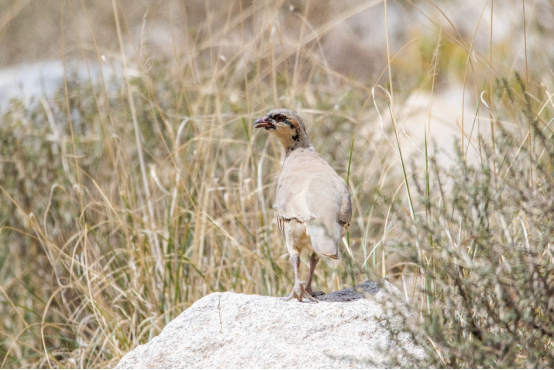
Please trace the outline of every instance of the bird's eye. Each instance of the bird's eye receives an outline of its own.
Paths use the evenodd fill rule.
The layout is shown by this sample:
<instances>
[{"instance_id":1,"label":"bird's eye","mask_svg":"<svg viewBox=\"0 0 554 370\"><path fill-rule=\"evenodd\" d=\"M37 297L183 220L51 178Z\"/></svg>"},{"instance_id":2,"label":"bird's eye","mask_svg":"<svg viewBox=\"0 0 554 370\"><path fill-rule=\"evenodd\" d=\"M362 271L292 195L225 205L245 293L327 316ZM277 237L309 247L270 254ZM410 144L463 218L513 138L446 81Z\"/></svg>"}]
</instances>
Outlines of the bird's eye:
<instances>
[{"instance_id":1,"label":"bird's eye","mask_svg":"<svg viewBox=\"0 0 554 370\"><path fill-rule=\"evenodd\" d=\"M285 116L280 114L281 115L276 116L275 119L276 121L281 122L285 121L286 117Z\"/></svg>"}]
</instances>

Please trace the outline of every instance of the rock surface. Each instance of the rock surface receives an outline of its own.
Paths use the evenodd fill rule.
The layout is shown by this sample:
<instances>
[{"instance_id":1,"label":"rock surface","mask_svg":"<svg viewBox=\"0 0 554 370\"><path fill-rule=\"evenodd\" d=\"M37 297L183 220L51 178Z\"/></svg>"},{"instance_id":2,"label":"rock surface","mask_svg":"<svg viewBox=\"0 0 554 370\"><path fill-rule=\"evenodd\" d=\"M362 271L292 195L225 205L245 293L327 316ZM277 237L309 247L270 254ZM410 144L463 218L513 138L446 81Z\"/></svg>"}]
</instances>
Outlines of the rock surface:
<instances>
[{"instance_id":1,"label":"rock surface","mask_svg":"<svg viewBox=\"0 0 554 370\"><path fill-rule=\"evenodd\" d=\"M367 282L356 287L322 296L319 303L307 303L295 301L285 301L279 298L231 293L213 293L199 300L165 327L161 334L149 343L138 347L126 355L115 368L131 368L361 368L394 366L388 359L387 353L395 347L389 340L390 335L386 325L393 325L394 318L386 317L383 307L387 304L401 304L398 290L386 281L381 289L376 282ZM418 357L423 356L423 351L412 343L406 335L400 335L400 343L407 352Z\"/></svg>"}]
</instances>

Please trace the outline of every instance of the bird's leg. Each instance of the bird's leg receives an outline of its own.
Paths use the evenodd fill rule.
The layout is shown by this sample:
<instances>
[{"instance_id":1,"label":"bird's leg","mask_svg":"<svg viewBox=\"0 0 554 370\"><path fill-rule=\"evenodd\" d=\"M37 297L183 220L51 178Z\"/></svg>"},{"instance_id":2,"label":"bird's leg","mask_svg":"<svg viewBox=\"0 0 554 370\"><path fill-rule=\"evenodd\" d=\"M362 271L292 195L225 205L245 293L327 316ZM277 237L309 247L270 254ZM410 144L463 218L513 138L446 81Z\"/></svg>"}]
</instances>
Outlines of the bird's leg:
<instances>
[{"instance_id":1,"label":"bird's leg","mask_svg":"<svg viewBox=\"0 0 554 370\"><path fill-rule=\"evenodd\" d=\"M293 265L295 277L295 284L292 292L288 296L283 299L287 301L295 298L301 301L305 298L313 302L317 302L317 300L312 297L304 288L303 286L305 283L304 281L300 281L299 273L300 263L300 259L298 254L291 254L291 261Z\"/></svg>"},{"instance_id":2,"label":"bird's leg","mask_svg":"<svg viewBox=\"0 0 554 370\"><path fill-rule=\"evenodd\" d=\"M310 296L315 297L322 295L326 294L325 293L321 291L317 291L313 292L311 286L312 281L314 273L316 266L319 261L319 259L315 251L311 253L310 262L310 268L309 275L305 290Z\"/></svg>"},{"instance_id":3,"label":"bird's leg","mask_svg":"<svg viewBox=\"0 0 554 370\"><path fill-rule=\"evenodd\" d=\"M311 253L310 262L310 266L309 275L306 287L306 290L311 296L312 292L311 285L315 268L319 260L316 255L315 251Z\"/></svg>"}]
</instances>

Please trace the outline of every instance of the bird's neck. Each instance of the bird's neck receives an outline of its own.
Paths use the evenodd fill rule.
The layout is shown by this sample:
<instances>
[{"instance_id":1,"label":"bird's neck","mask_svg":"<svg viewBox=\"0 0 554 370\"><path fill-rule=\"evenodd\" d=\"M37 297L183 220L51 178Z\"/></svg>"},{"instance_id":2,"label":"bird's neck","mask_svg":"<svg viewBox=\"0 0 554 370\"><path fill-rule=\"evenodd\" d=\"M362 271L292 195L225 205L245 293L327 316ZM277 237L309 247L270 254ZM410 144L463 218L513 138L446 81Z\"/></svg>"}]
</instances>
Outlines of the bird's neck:
<instances>
[{"instance_id":1,"label":"bird's neck","mask_svg":"<svg viewBox=\"0 0 554 370\"><path fill-rule=\"evenodd\" d=\"M304 132L304 135L300 134L299 133L300 137L296 138L292 138L285 140L281 140L282 143L286 153L286 156L288 156L293 152L298 149L303 148L313 148L306 134Z\"/></svg>"}]
</instances>

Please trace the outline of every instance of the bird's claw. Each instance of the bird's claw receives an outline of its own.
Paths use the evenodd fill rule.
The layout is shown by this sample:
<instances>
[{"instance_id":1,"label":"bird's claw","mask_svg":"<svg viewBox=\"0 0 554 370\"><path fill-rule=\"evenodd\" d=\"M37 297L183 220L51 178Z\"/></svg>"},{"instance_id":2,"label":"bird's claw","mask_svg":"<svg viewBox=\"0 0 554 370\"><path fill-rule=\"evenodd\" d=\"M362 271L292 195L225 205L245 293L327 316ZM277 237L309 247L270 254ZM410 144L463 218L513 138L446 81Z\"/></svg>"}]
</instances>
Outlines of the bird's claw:
<instances>
[{"instance_id":1,"label":"bird's claw","mask_svg":"<svg viewBox=\"0 0 554 370\"><path fill-rule=\"evenodd\" d=\"M313 297L312 296L312 295L308 293L304 287L305 282L304 281L300 281L295 283L293 290L289 295L283 298L284 301L289 301L295 297L298 301L302 302L304 298L312 302L317 303L318 303L318 300Z\"/></svg>"}]
</instances>

